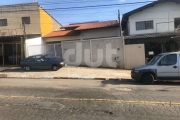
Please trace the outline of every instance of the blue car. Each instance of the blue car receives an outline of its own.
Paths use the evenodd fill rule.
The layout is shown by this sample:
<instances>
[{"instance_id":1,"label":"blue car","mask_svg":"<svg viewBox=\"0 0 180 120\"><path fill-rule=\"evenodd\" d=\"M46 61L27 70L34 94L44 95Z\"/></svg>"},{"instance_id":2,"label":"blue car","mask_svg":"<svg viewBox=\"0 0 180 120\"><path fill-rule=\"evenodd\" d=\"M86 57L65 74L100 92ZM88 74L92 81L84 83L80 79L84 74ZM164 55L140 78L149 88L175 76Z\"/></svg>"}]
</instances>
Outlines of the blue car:
<instances>
[{"instance_id":1,"label":"blue car","mask_svg":"<svg viewBox=\"0 0 180 120\"><path fill-rule=\"evenodd\" d=\"M56 71L62 67L65 66L64 61L62 58L56 58L48 54L44 54L46 55L36 55L28 57L25 59L20 61L20 64L21 68L25 69L26 71L30 71L32 69L51 69L55 71Z\"/></svg>"}]
</instances>

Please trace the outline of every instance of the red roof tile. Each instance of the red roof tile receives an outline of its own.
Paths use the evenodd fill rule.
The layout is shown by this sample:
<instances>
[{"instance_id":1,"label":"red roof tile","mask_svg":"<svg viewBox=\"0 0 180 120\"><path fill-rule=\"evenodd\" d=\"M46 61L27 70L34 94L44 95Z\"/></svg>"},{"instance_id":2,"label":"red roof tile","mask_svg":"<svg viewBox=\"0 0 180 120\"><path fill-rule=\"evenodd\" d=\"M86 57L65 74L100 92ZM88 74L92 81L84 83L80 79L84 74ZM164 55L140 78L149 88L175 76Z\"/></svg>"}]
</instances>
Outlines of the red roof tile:
<instances>
[{"instance_id":1,"label":"red roof tile","mask_svg":"<svg viewBox=\"0 0 180 120\"><path fill-rule=\"evenodd\" d=\"M63 27L66 28L72 28L70 27L74 28L72 27L76 28L73 30L83 30L92 29L103 28L107 27L118 26L118 21L116 20L112 20L110 21L96 22L83 23L75 24L71 24Z\"/></svg>"},{"instance_id":2,"label":"red roof tile","mask_svg":"<svg viewBox=\"0 0 180 120\"><path fill-rule=\"evenodd\" d=\"M54 31L42 37L45 38L58 37L68 36L77 34L78 33L73 30L60 30L58 31Z\"/></svg>"},{"instance_id":3,"label":"red roof tile","mask_svg":"<svg viewBox=\"0 0 180 120\"><path fill-rule=\"evenodd\" d=\"M95 22L84 23L72 24L62 27L62 28L66 29L64 30L54 31L42 37L44 38L59 37L74 35L80 34L76 31L83 30L93 29L102 28L109 27L118 26L119 24L117 20L111 20L111 21Z\"/></svg>"}]
</instances>

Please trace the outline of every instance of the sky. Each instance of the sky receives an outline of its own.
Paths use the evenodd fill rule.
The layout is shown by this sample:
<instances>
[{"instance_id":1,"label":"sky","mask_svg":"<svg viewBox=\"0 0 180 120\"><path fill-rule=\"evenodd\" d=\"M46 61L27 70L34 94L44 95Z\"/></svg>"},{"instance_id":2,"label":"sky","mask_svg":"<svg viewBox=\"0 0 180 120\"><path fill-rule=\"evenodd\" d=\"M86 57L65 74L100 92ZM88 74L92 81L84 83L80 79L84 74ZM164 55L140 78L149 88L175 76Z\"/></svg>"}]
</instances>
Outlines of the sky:
<instances>
[{"instance_id":1,"label":"sky","mask_svg":"<svg viewBox=\"0 0 180 120\"><path fill-rule=\"evenodd\" d=\"M57 21L63 25L67 25L73 23L87 22L94 21L101 21L114 20L118 20L118 10L120 10L121 17L123 16L121 15L137 8L147 4L149 3L145 3L126 5L115 5L113 6L110 4L121 4L139 2L146 2L143 0L52 0L36 0L42 8L48 11L48 13L52 15ZM29 3L35 1L33 0L4 0L0 2L0 5L8 5L12 4ZM92 8L85 7L83 6L97 6L100 5L110 5L112 6L105 7L96 7ZM82 7L84 8L78 9L76 9L72 7ZM58 8L66 8L64 9L56 9ZM154 1L152 0L145 0L148 1ZM50 10L47 9L52 9Z\"/></svg>"}]
</instances>

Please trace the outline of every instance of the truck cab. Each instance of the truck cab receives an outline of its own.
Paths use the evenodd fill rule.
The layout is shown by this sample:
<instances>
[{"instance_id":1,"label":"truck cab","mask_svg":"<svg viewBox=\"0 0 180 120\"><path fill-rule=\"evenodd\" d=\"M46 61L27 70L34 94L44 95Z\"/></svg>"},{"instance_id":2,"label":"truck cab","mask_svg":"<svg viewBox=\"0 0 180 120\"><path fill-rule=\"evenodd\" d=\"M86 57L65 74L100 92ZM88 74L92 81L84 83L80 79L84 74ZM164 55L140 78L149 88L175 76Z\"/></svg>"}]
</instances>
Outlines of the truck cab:
<instances>
[{"instance_id":1,"label":"truck cab","mask_svg":"<svg viewBox=\"0 0 180 120\"><path fill-rule=\"evenodd\" d=\"M164 53L160 54L155 57L146 65L139 66L134 68L131 72L131 77L136 81L140 81L145 84L151 84L155 81L153 80L180 80L180 52L170 52L168 53Z\"/></svg>"}]
</instances>

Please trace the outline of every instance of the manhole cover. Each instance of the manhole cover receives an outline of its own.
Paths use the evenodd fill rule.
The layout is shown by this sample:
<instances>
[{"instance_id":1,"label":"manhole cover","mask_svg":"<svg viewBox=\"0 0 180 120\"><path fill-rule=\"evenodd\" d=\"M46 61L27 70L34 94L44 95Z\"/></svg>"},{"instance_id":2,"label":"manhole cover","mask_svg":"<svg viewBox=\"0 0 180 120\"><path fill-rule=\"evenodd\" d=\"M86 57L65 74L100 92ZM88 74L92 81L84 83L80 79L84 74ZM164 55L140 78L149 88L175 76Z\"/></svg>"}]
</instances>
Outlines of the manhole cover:
<instances>
[{"instance_id":1,"label":"manhole cover","mask_svg":"<svg viewBox=\"0 0 180 120\"><path fill-rule=\"evenodd\" d=\"M123 91L132 91L134 89L130 88L116 88L116 90Z\"/></svg>"},{"instance_id":2,"label":"manhole cover","mask_svg":"<svg viewBox=\"0 0 180 120\"><path fill-rule=\"evenodd\" d=\"M53 102L41 102L34 104L34 108L44 109L48 109L59 110L63 109L65 106L59 103Z\"/></svg>"}]
</instances>

